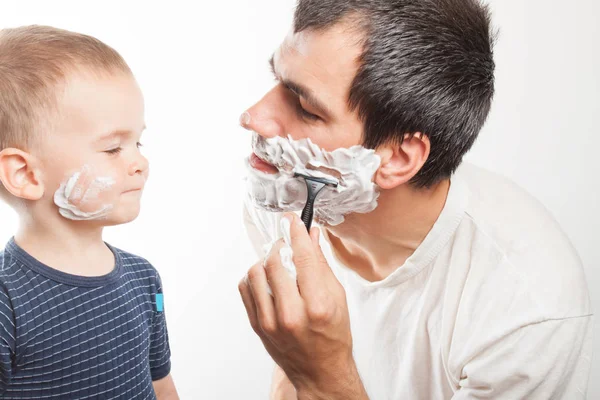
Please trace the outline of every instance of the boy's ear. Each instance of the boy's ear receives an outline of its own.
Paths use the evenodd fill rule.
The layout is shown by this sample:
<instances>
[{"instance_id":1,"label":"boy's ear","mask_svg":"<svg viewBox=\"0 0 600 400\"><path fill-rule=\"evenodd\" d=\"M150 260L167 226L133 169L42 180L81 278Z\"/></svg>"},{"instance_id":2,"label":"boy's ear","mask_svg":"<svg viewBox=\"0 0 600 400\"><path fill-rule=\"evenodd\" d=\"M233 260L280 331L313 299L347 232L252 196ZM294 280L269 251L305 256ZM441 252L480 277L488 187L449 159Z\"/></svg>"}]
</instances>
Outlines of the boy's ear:
<instances>
[{"instance_id":1,"label":"boy's ear","mask_svg":"<svg viewBox=\"0 0 600 400\"><path fill-rule=\"evenodd\" d=\"M0 181L9 193L18 198L29 200L38 200L44 195L44 186L41 177L41 172L38 166L37 160L29 153L13 148L6 148L0 152Z\"/></svg>"},{"instance_id":2,"label":"boy's ear","mask_svg":"<svg viewBox=\"0 0 600 400\"><path fill-rule=\"evenodd\" d=\"M430 150L430 142L427 136L418 132L413 135L405 134L402 144L391 143L378 147L376 152L381 158L381 164L375 175L375 183L383 189L392 189L408 182L420 171L429 156Z\"/></svg>"}]
</instances>

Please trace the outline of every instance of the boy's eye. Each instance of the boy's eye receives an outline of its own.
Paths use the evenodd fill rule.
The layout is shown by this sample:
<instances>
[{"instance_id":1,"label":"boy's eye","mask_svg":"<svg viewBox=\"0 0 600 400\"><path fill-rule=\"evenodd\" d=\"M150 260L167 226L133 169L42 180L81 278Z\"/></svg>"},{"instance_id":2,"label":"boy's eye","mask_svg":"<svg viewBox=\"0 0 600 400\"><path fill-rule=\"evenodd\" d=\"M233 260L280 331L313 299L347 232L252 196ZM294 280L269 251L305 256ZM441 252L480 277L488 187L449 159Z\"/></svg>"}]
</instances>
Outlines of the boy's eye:
<instances>
[{"instance_id":1,"label":"boy's eye","mask_svg":"<svg viewBox=\"0 0 600 400\"><path fill-rule=\"evenodd\" d=\"M107 150L103 152L112 155L120 154L123 148L120 146L109 150ZM139 148L143 147L143 144L141 142L137 142L136 145L137 148Z\"/></svg>"},{"instance_id":2,"label":"boy's eye","mask_svg":"<svg viewBox=\"0 0 600 400\"><path fill-rule=\"evenodd\" d=\"M120 153L122 149L121 147L118 147L113 149L105 151L105 153L113 155L119 154Z\"/></svg>"}]
</instances>

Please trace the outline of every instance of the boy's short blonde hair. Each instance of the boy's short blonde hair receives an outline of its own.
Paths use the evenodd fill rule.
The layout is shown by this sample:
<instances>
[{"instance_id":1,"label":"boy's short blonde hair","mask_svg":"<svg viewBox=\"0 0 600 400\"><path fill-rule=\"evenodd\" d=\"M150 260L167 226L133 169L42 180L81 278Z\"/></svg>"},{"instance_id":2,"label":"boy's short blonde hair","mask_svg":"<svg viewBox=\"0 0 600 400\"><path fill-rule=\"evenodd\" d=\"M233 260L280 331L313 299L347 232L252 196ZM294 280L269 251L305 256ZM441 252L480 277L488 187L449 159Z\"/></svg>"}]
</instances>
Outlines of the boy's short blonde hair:
<instances>
[{"instance_id":1,"label":"boy's short blonde hair","mask_svg":"<svg viewBox=\"0 0 600 400\"><path fill-rule=\"evenodd\" d=\"M125 61L113 48L90 36L47 26L32 25L16 28L0 30L0 151L6 148L12 147L27 151L34 143L35 137L49 127L48 122L56 108L58 87L64 83L69 73L76 71L90 71L98 73L131 72Z\"/></svg>"}]
</instances>

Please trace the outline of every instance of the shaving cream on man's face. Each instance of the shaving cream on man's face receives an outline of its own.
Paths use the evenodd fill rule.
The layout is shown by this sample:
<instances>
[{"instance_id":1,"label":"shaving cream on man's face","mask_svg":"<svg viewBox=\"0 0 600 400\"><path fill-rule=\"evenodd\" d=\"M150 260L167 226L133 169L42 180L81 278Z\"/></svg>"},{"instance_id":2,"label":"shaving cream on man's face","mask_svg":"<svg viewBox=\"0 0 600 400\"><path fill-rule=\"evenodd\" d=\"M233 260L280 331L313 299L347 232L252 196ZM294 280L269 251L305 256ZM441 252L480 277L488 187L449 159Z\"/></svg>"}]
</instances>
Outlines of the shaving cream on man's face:
<instances>
[{"instance_id":1,"label":"shaving cream on man's face","mask_svg":"<svg viewBox=\"0 0 600 400\"><path fill-rule=\"evenodd\" d=\"M303 208L307 197L306 185L303 179L294 177L294 173L337 180L338 188L326 187L318 197L315 204L314 214L317 221L331 225L338 225L344 221L344 215L351 213L369 213L377 207L378 187L373 181L373 176L379 167L381 160L375 151L358 145L347 149L343 148L328 152L315 145L310 139L295 140L290 137L277 137L266 139L253 132L253 151L259 158L277 167L279 172L275 174L270 174L259 171L251 166L247 158L246 162L249 172L247 180L249 196L255 205L266 210L279 212L298 211Z\"/></svg>"}]
</instances>

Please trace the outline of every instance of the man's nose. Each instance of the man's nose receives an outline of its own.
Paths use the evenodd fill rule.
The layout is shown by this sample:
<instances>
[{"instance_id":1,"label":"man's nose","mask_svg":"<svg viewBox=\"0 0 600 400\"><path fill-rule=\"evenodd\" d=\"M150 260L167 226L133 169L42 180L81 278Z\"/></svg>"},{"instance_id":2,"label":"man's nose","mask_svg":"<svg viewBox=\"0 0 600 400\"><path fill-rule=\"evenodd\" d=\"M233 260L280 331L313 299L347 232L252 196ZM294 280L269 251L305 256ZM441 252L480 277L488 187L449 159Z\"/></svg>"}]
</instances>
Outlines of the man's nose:
<instances>
[{"instance_id":1,"label":"man's nose","mask_svg":"<svg viewBox=\"0 0 600 400\"><path fill-rule=\"evenodd\" d=\"M273 89L262 98L262 99L247 110L240 116L240 125L246 129L255 132L263 137L268 138L285 135L284 125L282 119L284 106Z\"/></svg>"}]
</instances>

